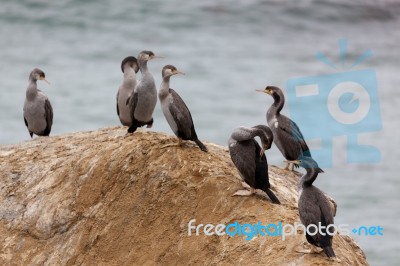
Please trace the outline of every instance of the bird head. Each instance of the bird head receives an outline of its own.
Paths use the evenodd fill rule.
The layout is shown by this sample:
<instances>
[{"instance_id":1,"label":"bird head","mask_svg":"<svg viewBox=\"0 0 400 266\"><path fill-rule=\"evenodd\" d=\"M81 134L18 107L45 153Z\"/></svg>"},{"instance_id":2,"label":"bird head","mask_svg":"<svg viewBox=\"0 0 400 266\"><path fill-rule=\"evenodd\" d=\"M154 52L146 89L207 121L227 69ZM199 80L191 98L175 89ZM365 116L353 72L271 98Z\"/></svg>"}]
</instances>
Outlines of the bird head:
<instances>
[{"instance_id":1,"label":"bird head","mask_svg":"<svg viewBox=\"0 0 400 266\"><path fill-rule=\"evenodd\" d=\"M138 62L136 58L132 56L127 56L129 57L124 58L122 62L121 63L121 69L124 74L124 69L126 65L134 69L134 70L136 74L139 70L139 67Z\"/></svg>"},{"instance_id":2,"label":"bird head","mask_svg":"<svg viewBox=\"0 0 400 266\"><path fill-rule=\"evenodd\" d=\"M261 92L271 95L273 95L279 91L281 90L277 87L273 86L267 86L265 89L261 90L256 90L257 92Z\"/></svg>"},{"instance_id":3,"label":"bird head","mask_svg":"<svg viewBox=\"0 0 400 266\"><path fill-rule=\"evenodd\" d=\"M143 51L139 53L138 59L141 60L147 61L151 60L155 58L162 58L161 56L157 56L151 51Z\"/></svg>"},{"instance_id":4,"label":"bird head","mask_svg":"<svg viewBox=\"0 0 400 266\"><path fill-rule=\"evenodd\" d=\"M38 68L34 68L31 73L30 75L30 79L31 78L35 80L42 80L49 84L50 84L50 82L46 80L45 75L45 74L42 70Z\"/></svg>"},{"instance_id":5,"label":"bird head","mask_svg":"<svg viewBox=\"0 0 400 266\"><path fill-rule=\"evenodd\" d=\"M162 77L164 78L172 76L178 74L182 74L184 75L185 73L178 71L176 67L172 65L167 65L163 67L162 72Z\"/></svg>"},{"instance_id":6,"label":"bird head","mask_svg":"<svg viewBox=\"0 0 400 266\"><path fill-rule=\"evenodd\" d=\"M293 161L288 161L295 164L301 167L306 169L310 169L313 168L319 170L317 171L323 173L324 171L320 168L319 167L317 163L314 159L310 157L304 156L301 155L298 159Z\"/></svg>"}]
</instances>

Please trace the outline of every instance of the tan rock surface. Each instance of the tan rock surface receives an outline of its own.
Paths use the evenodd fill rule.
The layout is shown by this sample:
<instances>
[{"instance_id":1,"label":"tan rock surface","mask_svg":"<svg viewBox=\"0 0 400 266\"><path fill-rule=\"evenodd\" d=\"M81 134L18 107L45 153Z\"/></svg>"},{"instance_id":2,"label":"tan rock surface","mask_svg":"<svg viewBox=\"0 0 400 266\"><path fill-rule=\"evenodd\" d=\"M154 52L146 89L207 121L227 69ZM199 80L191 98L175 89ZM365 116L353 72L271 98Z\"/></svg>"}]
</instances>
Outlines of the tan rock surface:
<instances>
[{"instance_id":1,"label":"tan rock surface","mask_svg":"<svg viewBox=\"0 0 400 266\"><path fill-rule=\"evenodd\" d=\"M306 239L303 235L290 236L284 241L279 237L256 237L249 241L237 236L187 236L188 221L195 218L197 223L226 224L237 221L241 223L294 223L298 221L296 184L299 176L270 166L270 176L273 189L283 205L276 205L260 196L242 197L231 197L233 193L241 187L238 173L231 162L226 148L208 143L209 153L205 153L190 144L182 148L172 147L161 149L163 145L176 141L174 137L158 133L140 131L131 136L125 137L126 128L116 127L45 138L39 138L19 144L0 147L0 265L7 265L323 265L368 265L363 252L349 237L338 235L334 237L334 250L342 263L329 261L324 254L302 254L295 251Z\"/></svg>"}]
</instances>

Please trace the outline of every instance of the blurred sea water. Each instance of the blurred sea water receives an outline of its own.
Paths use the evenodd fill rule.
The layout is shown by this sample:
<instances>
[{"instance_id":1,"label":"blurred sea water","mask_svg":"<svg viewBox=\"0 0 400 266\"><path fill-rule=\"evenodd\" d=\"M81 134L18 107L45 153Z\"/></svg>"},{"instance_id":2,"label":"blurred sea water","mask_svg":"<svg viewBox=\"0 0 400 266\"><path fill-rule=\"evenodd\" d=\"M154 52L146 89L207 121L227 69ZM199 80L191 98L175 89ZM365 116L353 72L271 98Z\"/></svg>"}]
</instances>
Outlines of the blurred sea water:
<instances>
[{"instance_id":1,"label":"blurred sea water","mask_svg":"<svg viewBox=\"0 0 400 266\"><path fill-rule=\"evenodd\" d=\"M377 75L379 99L383 127L381 131L361 135L363 142L376 146L381 151L382 161L376 164L352 165L345 162L345 140L339 138L334 150L334 167L325 170L315 184L336 199L339 207L335 223L346 223L352 227L380 225L384 228L384 236L353 236L364 250L371 265L398 265L400 245L397 237L400 233L397 223L400 219L399 175L395 166L399 155L399 119L400 92L397 86L400 82L399 70L400 14L400 3L393 1L319 1L315 0L287 1L258 0L186 1L125 1L92 1L62 0L58 1L2 0L0 13L0 145L29 141L29 135L22 118L22 110L29 73L35 66L44 70L51 86L39 81L39 86L49 97L55 113L52 135L100 128L119 124L115 106L115 96L122 77L119 62L128 55L136 56L142 50L150 50L166 58L149 62L149 68L154 74L157 86L161 83L161 68L167 64L173 64L187 75L172 78L171 85L182 97L190 108L199 137L205 140L225 145L232 130L239 126L251 126L265 123L265 112L272 103L272 98L254 91L274 84L284 89L288 78L335 73L332 69L315 59L315 54L321 51L335 63L340 63L338 40L344 38L348 40L348 59L350 63L370 47L375 55L359 65L358 69L374 69ZM172 133L157 104L152 130ZM283 158L275 146L267 154L270 163L282 165ZM299 126L312 122L311 118L304 121L296 121ZM290 113L286 105L284 113Z\"/></svg>"}]
</instances>

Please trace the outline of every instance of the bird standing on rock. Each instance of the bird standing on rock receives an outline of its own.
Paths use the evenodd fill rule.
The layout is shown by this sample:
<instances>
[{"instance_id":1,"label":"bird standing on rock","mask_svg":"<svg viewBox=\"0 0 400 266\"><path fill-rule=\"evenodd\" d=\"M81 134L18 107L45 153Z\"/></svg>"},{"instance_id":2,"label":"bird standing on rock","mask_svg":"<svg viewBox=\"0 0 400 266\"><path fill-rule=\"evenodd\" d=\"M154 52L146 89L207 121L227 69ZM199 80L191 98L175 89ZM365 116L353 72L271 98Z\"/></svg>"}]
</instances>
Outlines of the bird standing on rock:
<instances>
[{"instance_id":1,"label":"bird standing on rock","mask_svg":"<svg viewBox=\"0 0 400 266\"><path fill-rule=\"evenodd\" d=\"M148 69L147 65L147 61L160 57L155 55L152 51L143 51L139 53L138 58L139 68L141 72L142 77L139 83L131 96L128 98L127 103L129 106L132 123L128 130L128 133L132 133L136 131L138 127L141 127L147 124L147 128L151 128L153 124L153 119L152 115L156 105L157 101L157 91L154 80L153 76Z\"/></svg>"},{"instance_id":2,"label":"bird standing on rock","mask_svg":"<svg viewBox=\"0 0 400 266\"><path fill-rule=\"evenodd\" d=\"M251 128L241 127L234 130L228 142L228 145L231 158L234 164L239 171L243 181L251 188L237 191L234 195L247 196L252 195L255 189L260 189L266 193L273 203L280 204L280 201L270 189L267 158L264 153L265 150L270 149L273 139L273 135L269 127L262 125L258 125ZM258 136L261 140L262 148L254 138Z\"/></svg>"},{"instance_id":3,"label":"bird standing on rock","mask_svg":"<svg viewBox=\"0 0 400 266\"><path fill-rule=\"evenodd\" d=\"M319 174L324 172L311 157L302 156L299 159L292 162L306 169L306 173L301 178L298 186L299 192L298 209L301 222L306 228L312 225L313 229L310 230L319 230L313 235L306 233L306 238L309 243L317 247L321 247L329 258L334 259L336 256L332 248L332 236L334 232L333 228L334 222L334 211L330 202L330 201L321 190L314 186L313 183ZM312 253L313 250L300 251L300 252L307 253Z\"/></svg>"},{"instance_id":4,"label":"bird standing on rock","mask_svg":"<svg viewBox=\"0 0 400 266\"><path fill-rule=\"evenodd\" d=\"M158 95L161 105L162 110L166 119L172 130L178 138L179 142L178 145L181 146L181 140L190 140L195 142L199 147L202 151L207 152L207 148L198 138L194 126L191 114L188 108L185 103L182 99L174 90L169 87L170 77L177 74L184 74L171 65L165 65L162 70L162 76L163 80L160 87ZM171 145L167 145L163 147L173 146Z\"/></svg>"},{"instance_id":5,"label":"bird standing on rock","mask_svg":"<svg viewBox=\"0 0 400 266\"><path fill-rule=\"evenodd\" d=\"M136 75L139 69L138 63L136 58L132 56L127 56L129 57L124 58L121 64L121 69L124 75L123 81L119 88L116 99L117 103L116 106L118 115L122 125L130 127L132 123L129 106L127 104L127 100L132 93L133 93L135 89L137 84Z\"/></svg>"},{"instance_id":6,"label":"bird standing on rock","mask_svg":"<svg viewBox=\"0 0 400 266\"><path fill-rule=\"evenodd\" d=\"M29 75L29 83L26 92L26 97L23 110L24 120L29 132L32 139L34 133L39 136L49 136L53 122L53 110L50 102L47 96L41 91L37 87L37 80L42 80L49 83L45 78L45 73L41 70L35 67Z\"/></svg>"},{"instance_id":7,"label":"bird standing on rock","mask_svg":"<svg viewBox=\"0 0 400 266\"><path fill-rule=\"evenodd\" d=\"M273 96L274 102L268 110L266 115L268 124L273 133L274 137L274 142L275 144L286 159L286 160L290 161L297 160L301 156L312 157L309 149L299 128L295 122L280 113L285 103L285 99L282 90L277 87L273 86L268 86L263 90L257 90L258 92L262 92ZM290 162L289 164L288 161L285 169L289 169ZM292 169L293 171L293 164Z\"/></svg>"}]
</instances>

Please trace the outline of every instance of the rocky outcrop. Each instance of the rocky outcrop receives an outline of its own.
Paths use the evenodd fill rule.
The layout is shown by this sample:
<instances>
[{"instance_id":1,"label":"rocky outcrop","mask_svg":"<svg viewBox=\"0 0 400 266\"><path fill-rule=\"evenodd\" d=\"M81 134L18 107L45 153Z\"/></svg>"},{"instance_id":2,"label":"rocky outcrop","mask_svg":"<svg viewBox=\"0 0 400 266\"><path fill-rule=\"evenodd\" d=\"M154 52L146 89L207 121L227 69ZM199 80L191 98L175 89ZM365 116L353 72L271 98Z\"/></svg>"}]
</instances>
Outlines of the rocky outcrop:
<instances>
[{"instance_id":1,"label":"rocky outcrop","mask_svg":"<svg viewBox=\"0 0 400 266\"><path fill-rule=\"evenodd\" d=\"M258 236L249 241L240 236L188 236L188 224L191 219L196 219L195 224L228 224L237 221L241 223L298 223L296 184L298 179L296 174L270 166L270 176L274 191L283 205L275 205L262 195L247 197L231 197L241 186L238 173L231 162L226 148L208 143L209 153L202 152L194 145L187 143L185 147L161 147L176 141L175 137L151 132L139 131L130 136L125 136L126 128L116 127L90 132L77 133L60 136L38 138L20 144L0 147L0 265L217 265L368 265L363 252L349 237L340 235L334 237L334 249L341 263L329 261L324 254L302 254L295 251L305 240L303 235L290 236L284 241L280 237Z\"/></svg>"}]
</instances>

